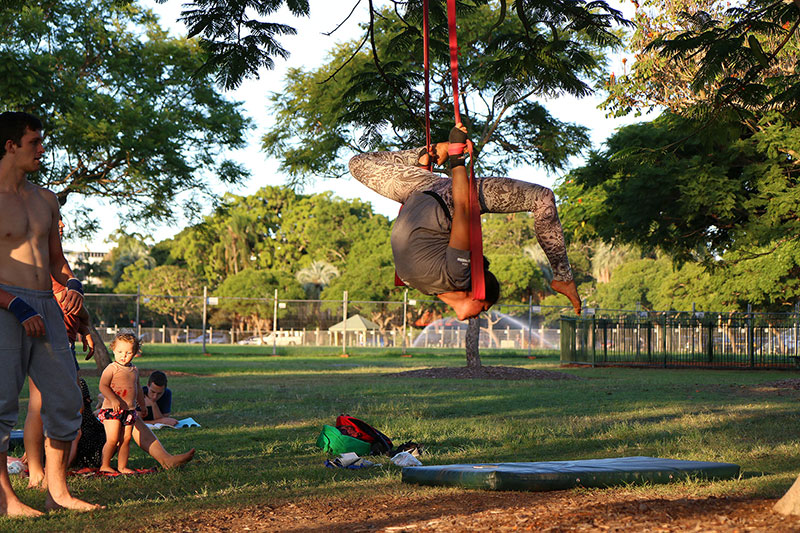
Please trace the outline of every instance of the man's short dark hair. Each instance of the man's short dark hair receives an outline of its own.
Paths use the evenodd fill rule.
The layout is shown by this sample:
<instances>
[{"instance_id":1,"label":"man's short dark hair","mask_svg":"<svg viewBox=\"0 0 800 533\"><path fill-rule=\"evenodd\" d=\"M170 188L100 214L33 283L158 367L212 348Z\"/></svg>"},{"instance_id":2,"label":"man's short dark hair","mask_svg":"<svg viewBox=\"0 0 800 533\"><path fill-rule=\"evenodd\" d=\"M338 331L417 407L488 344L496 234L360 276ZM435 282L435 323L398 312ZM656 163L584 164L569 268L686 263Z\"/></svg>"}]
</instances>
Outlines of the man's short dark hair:
<instances>
[{"instance_id":1,"label":"man's short dark hair","mask_svg":"<svg viewBox=\"0 0 800 533\"><path fill-rule=\"evenodd\" d=\"M167 377L165 373L161 371L156 370L151 373L148 380L148 385L154 384L160 387L167 387Z\"/></svg>"},{"instance_id":2,"label":"man's short dark hair","mask_svg":"<svg viewBox=\"0 0 800 533\"><path fill-rule=\"evenodd\" d=\"M43 126L40 120L34 116L24 112L5 112L0 114L0 160L5 154L5 145L8 140L12 140L17 146L21 146L21 140L26 130L37 131L42 130Z\"/></svg>"},{"instance_id":3,"label":"man's short dark hair","mask_svg":"<svg viewBox=\"0 0 800 533\"><path fill-rule=\"evenodd\" d=\"M489 302L493 305L499 300L500 294L500 286L496 277L487 268L484 270L485 288L485 300Z\"/></svg>"}]
</instances>

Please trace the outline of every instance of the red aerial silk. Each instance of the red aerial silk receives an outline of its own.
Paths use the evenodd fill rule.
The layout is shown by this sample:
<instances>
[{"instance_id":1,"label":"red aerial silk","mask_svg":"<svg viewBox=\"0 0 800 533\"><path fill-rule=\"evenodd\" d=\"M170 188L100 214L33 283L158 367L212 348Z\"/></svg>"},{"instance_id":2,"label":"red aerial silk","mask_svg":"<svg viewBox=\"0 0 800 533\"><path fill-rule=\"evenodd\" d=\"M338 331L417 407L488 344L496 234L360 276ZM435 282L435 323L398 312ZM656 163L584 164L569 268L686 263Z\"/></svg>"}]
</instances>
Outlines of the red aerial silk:
<instances>
[{"instance_id":1,"label":"red aerial silk","mask_svg":"<svg viewBox=\"0 0 800 533\"><path fill-rule=\"evenodd\" d=\"M474 173L474 160L471 143L468 147L470 158L469 185L469 213L472 299L481 300L485 298L485 284L480 213L480 204L478 196L477 182ZM458 64L458 52L456 22L456 0L447 0L451 77L453 88L454 114L456 124L461 123L459 108ZM423 24L425 87L425 113L426 145L430 154L431 146L429 104L430 100L429 91L429 39L428 0L423 0ZM395 272L395 286L401 286L405 285ZM431 168L430 160L427 168Z\"/></svg>"},{"instance_id":2,"label":"red aerial silk","mask_svg":"<svg viewBox=\"0 0 800 533\"><path fill-rule=\"evenodd\" d=\"M469 196L469 214L472 296L473 300L481 300L485 298L485 282L482 247L482 238L480 214L480 204L478 196L477 184L474 173L474 159L470 143L469 148L470 161L469 182L470 191ZM456 15L456 0L447 0L451 76L453 88L454 112L456 125L461 122L459 108L458 59L458 55Z\"/></svg>"}]
</instances>

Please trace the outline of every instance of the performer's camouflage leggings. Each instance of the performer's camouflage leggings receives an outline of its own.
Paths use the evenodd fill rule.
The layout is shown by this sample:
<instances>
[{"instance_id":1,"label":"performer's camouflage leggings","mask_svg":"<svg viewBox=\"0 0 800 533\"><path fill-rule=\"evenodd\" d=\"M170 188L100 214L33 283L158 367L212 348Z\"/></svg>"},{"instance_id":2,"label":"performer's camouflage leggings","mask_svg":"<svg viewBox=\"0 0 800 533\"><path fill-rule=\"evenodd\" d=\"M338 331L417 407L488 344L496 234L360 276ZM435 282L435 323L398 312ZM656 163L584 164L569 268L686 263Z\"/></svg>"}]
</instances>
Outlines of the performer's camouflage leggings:
<instances>
[{"instance_id":1,"label":"performer's camouflage leggings","mask_svg":"<svg viewBox=\"0 0 800 533\"><path fill-rule=\"evenodd\" d=\"M545 253L553 271L555 280L570 281L573 277L567 256L562 228L558 216L553 192L549 189L539 185L503 177L478 178L479 197L483 212L498 213L533 212L537 240ZM430 190L442 197L452 211L452 195L450 179L433 173L416 165L422 148L402 151L368 153L356 156L350 160L350 171L357 180L384 197L403 203L412 192Z\"/></svg>"}]
</instances>

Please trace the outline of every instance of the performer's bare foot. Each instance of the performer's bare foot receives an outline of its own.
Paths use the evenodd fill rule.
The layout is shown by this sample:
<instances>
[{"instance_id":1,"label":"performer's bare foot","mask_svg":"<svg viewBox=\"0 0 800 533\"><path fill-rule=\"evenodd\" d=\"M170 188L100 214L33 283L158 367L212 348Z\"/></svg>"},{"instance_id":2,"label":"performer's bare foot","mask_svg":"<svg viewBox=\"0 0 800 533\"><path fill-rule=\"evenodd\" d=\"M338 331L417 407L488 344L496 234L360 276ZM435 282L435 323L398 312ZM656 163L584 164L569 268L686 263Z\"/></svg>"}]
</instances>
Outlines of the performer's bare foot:
<instances>
[{"instance_id":1,"label":"performer's bare foot","mask_svg":"<svg viewBox=\"0 0 800 533\"><path fill-rule=\"evenodd\" d=\"M122 474L133 474L138 473L134 470L126 467L124 468L120 468L119 471Z\"/></svg>"},{"instance_id":2,"label":"performer's bare foot","mask_svg":"<svg viewBox=\"0 0 800 533\"><path fill-rule=\"evenodd\" d=\"M564 295L569 299L573 306L574 310L577 315L581 315L581 302L574 280L564 281L553 280L550 285L553 290Z\"/></svg>"},{"instance_id":3,"label":"performer's bare foot","mask_svg":"<svg viewBox=\"0 0 800 533\"><path fill-rule=\"evenodd\" d=\"M17 517L32 517L41 516L43 513L24 504L18 499L14 497L4 504L0 504L0 516Z\"/></svg>"},{"instance_id":4,"label":"performer's bare foot","mask_svg":"<svg viewBox=\"0 0 800 533\"><path fill-rule=\"evenodd\" d=\"M65 509L85 512L94 510L105 509L105 507L97 504L92 504L76 498L72 496L69 492L57 498L53 496L48 489L45 502L45 509L48 511L52 511L60 509Z\"/></svg>"},{"instance_id":5,"label":"performer's bare foot","mask_svg":"<svg viewBox=\"0 0 800 533\"><path fill-rule=\"evenodd\" d=\"M102 466L97 470L101 473L119 473L117 470L112 467L102 467Z\"/></svg>"},{"instance_id":6,"label":"performer's bare foot","mask_svg":"<svg viewBox=\"0 0 800 533\"><path fill-rule=\"evenodd\" d=\"M165 469L175 468L184 464L192 460L195 453L195 449L193 448L190 450L182 454L174 455L170 456L162 462L160 462L161 466Z\"/></svg>"}]
</instances>

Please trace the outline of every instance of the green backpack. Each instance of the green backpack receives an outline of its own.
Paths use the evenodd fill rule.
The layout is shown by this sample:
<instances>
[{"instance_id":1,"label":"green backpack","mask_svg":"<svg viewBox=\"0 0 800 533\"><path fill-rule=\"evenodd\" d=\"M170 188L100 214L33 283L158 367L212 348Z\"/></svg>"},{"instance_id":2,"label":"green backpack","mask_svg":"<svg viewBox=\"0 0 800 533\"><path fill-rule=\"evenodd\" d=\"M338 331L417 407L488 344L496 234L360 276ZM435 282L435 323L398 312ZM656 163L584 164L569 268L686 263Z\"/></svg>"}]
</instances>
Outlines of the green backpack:
<instances>
[{"instance_id":1,"label":"green backpack","mask_svg":"<svg viewBox=\"0 0 800 533\"><path fill-rule=\"evenodd\" d=\"M361 456L369 455L371 451L371 444L369 443L343 434L335 427L324 424L322 430L315 444L324 451L336 455L351 452L355 453Z\"/></svg>"}]
</instances>

